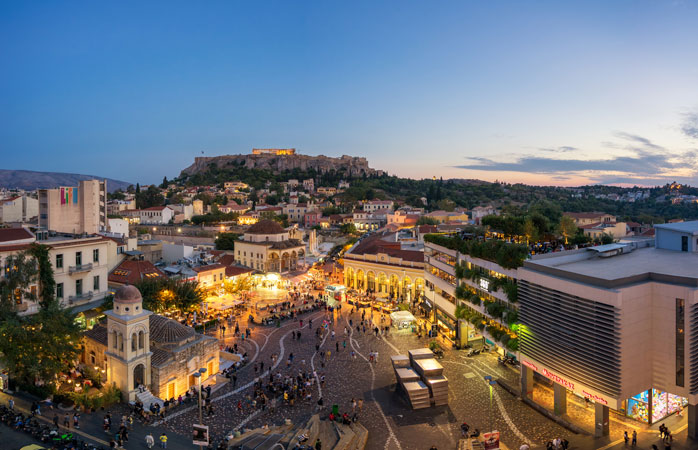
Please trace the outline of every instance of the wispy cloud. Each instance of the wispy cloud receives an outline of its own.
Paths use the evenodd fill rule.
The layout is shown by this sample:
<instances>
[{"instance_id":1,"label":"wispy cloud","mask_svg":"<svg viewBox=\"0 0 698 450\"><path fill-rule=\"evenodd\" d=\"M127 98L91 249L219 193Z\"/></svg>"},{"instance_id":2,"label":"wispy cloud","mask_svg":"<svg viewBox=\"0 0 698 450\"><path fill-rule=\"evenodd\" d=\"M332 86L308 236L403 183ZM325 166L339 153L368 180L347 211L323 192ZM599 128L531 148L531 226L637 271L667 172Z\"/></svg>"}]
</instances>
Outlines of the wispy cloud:
<instances>
[{"instance_id":1,"label":"wispy cloud","mask_svg":"<svg viewBox=\"0 0 698 450\"><path fill-rule=\"evenodd\" d=\"M698 173L697 151L672 152L642 136L623 132L615 132L613 140L602 143L605 147L622 150L622 154L612 155L606 158L585 159L578 157L559 157L538 154L518 156L514 158L468 157L468 164L456 166L463 169L498 172L514 172L544 175L553 180L560 180L583 177L594 183L615 184L662 184L669 180L692 178ZM542 152L566 153L579 152L578 148L568 146L553 148L538 148Z\"/></svg>"},{"instance_id":2,"label":"wispy cloud","mask_svg":"<svg viewBox=\"0 0 698 450\"><path fill-rule=\"evenodd\" d=\"M698 139L698 112L694 112L684 113L683 118L680 128L683 134L690 138L694 139Z\"/></svg>"},{"instance_id":3,"label":"wispy cloud","mask_svg":"<svg viewBox=\"0 0 698 450\"><path fill-rule=\"evenodd\" d=\"M578 148L570 146L561 146L559 147L539 147L538 150L546 152L561 153L565 153L579 150Z\"/></svg>"}]
</instances>

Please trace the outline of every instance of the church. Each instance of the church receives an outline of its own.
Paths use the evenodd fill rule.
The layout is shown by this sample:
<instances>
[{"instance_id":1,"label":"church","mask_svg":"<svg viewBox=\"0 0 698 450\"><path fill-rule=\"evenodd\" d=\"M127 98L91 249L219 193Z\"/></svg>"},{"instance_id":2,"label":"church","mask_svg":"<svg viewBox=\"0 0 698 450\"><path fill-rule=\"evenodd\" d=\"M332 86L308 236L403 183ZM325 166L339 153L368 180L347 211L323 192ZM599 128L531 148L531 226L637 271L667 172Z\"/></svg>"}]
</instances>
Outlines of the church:
<instances>
[{"instance_id":1,"label":"church","mask_svg":"<svg viewBox=\"0 0 698 450\"><path fill-rule=\"evenodd\" d=\"M193 328L143 309L141 293L133 285L124 285L115 292L113 309L105 312L107 320L84 333L83 363L104 371L108 384L113 384L120 388L126 401L135 401L138 397L146 406L155 399L170 399L185 394L190 387L198 384L194 374L201 368L207 369L201 381L217 374L219 367L219 346L216 338L197 333ZM141 385L147 388L147 392L138 392Z\"/></svg>"},{"instance_id":2,"label":"church","mask_svg":"<svg viewBox=\"0 0 698 450\"><path fill-rule=\"evenodd\" d=\"M246 230L241 240L234 241L234 255L237 263L250 268L266 272L273 272L284 273L298 269L299 261L304 261L305 253L305 244L298 239L290 237L289 231L285 230L278 222L270 220L261 220Z\"/></svg>"}]
</instances>

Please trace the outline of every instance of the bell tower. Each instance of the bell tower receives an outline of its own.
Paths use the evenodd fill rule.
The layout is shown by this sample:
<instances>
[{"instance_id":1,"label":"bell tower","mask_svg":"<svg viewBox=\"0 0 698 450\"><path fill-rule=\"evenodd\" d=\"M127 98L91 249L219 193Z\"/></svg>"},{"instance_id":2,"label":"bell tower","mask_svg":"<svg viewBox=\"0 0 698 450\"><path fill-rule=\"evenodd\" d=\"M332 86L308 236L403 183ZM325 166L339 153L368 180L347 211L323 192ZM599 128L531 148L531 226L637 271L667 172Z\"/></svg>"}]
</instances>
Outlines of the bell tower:
<instances>
[{"instance_id":1,"label":"bell tower","mask_svg":"<svg viewBox=\"0 0 698 450\"><path fill-rule=\"evenodd\" d=\"M142 297L137 287L126 285L116 291L113 302L113 309L105 312L107 319L108 341L106 354L107 358L107 383L115 384L130 401L134 401L140 385L149 387L151 380L151 358L149 328L149 317L152 313L142 308Z\"/></svg>"}]
</instances>

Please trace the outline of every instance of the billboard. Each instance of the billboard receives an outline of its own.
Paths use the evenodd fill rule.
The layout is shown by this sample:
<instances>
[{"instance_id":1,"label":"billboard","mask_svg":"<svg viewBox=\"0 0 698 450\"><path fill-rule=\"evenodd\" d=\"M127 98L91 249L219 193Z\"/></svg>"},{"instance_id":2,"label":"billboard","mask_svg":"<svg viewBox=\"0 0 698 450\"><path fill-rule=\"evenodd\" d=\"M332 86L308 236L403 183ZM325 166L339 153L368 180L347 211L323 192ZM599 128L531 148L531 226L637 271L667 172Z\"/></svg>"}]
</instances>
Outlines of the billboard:
<instances>
[{"instance_id":1,"label":"billboard","mask_svg":"<svg viewBox=\"0 0 698 450\"><path fill-rule=\"evenodd\" d=\"M483 433L484 445L484 450L499 450L500 447L499 444L500 433L497 431L493 431L488 433Z\"/></svg>"},{"instance_id":2,"label":"billboard","mask_svg":"<svg viewBox=\"0 0 698 450\"><path fill-rule=\"evenodd\" d=\"M209 444L209 427L205 425L195 424L193 426L193 445L208 446Z\"/></svg>"}]
</instances>

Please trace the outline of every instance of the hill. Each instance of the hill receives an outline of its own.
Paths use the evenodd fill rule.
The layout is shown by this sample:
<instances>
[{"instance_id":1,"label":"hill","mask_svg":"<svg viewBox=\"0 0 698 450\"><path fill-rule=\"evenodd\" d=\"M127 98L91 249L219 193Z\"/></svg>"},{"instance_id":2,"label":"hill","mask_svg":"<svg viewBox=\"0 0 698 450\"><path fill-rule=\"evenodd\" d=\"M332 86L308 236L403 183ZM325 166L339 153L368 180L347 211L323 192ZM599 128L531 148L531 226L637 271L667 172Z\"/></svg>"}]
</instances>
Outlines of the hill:
<instances>
[{"instance_id":1,"label":"hill","mask_svg":"<svg viewBox=\"0 0 698 450\"><path fill-rule=\"evenodd\" d=\"M76 186L80 180L97 179L102 179L104 178L92 175L77 174L56 172L44 172L21 170L12 170L0 169L0 187L10 189L18 188L26 190L33 190L43 188L52 188L62 186ZM110 192L120 189L125 190L131 183L107 178L107 187Z\"/></svg>"}]
</instances>

